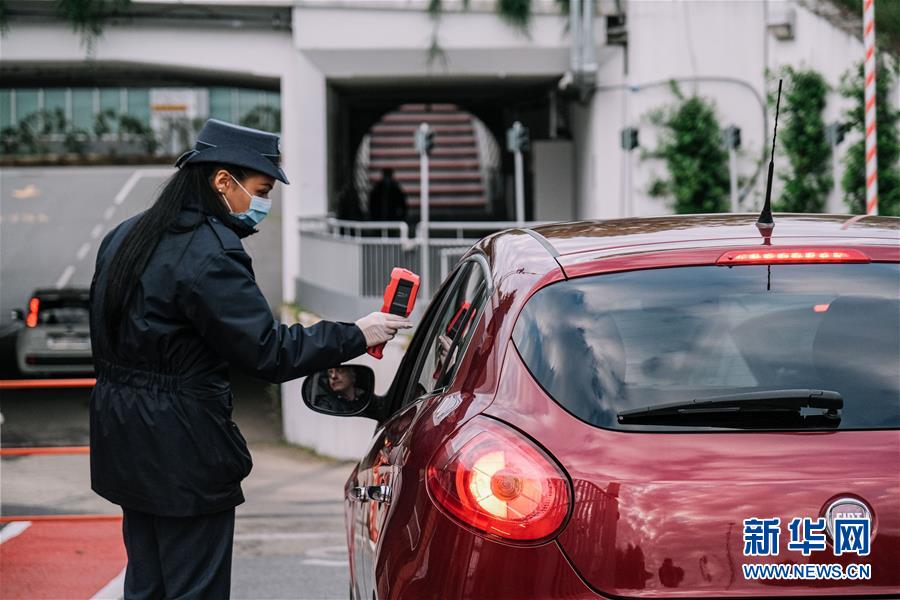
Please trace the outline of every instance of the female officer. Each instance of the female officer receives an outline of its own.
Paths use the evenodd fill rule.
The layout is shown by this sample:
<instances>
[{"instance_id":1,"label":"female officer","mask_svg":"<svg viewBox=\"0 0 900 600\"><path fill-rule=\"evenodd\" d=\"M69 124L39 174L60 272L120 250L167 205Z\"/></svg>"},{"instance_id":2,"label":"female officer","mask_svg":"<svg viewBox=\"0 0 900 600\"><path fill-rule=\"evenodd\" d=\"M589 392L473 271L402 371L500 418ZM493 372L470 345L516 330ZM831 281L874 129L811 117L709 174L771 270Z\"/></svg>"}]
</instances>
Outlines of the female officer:
<instances>
[{"instance_id":1,"label":"female officer","mask_svg":"<svg viewBox=\"0 0 900 600\"><path fill-rule=\"evenodd\" d=\"M122 222L103 239L98 253L90 297L91 335L97 381L91 396L91 489L123 509L123 535L128 557L125 585L125 598L227 598L229 594L235 506L244 501L240 484L253 465L244 439L231 418L232 400L228 371L230 365L270 382L282 382L335 366L393 338L398 329L411 327L404 318L375 312L353 323L321 322L308 328L277 323L258 287L241 239L256 232L271 204L267 197L277 180L288 183L279 163L278 136L212 119L201 130L195 148L177 159L178 168L149 209Z\"/></svg>"}]
</instances>

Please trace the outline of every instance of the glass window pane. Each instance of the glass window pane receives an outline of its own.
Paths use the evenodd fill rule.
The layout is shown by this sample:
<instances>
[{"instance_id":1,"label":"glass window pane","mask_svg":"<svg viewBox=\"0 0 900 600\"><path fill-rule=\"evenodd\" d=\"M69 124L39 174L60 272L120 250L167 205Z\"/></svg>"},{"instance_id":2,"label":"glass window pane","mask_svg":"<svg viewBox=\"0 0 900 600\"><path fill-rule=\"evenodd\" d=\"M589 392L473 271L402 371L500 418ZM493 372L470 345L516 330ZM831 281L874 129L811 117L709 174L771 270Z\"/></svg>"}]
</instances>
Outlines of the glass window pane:
<instances>
[{"instance_id":1,"label":"glass window pane","mask_svg":"<svg viewBox=\"0 0 900 600\"><path fill-rule=\"evenodd\" d=\"M240 90L238 95L239 99L239 119L242 120L252 111L264 102L264 99L261 92L257 90L244 90Z\"/></svg>"},{"instance_id":2,"label":"glass window pane","mask_svg":"<svg viewBox=\"0 0 900 600\"><path fill-rule=\"evenodd\" d=\"M66 90L63 88L44 89L44 110L51 114L51 123L53 123L53 132L61 132L63 129L59 126L64 125L66 118Z\"/></svg>"},{"instance_id":3,"label":"glass window pane","mask_svg":"<svg viewBox=\"0 0 900 600\"><path fill-rule=\"evenodd\" d=\"M145 126L149 127L150 123L150 94L149 89L143 88L129 88L127 91L127 114L132 117L139 120Z\"/></svg>"},{"instance_id":4,"label":"glass window pane","mask_svg":"<svg viewBox=\"0 0 900 600\"><path fill-rule=\"evenodd\" d=\"M107 122L111 132L113 133L117 132L118 122L118 116L121 112L121 88L104 88L99 91L100 112L111 111L115 114L115 118L108 118Z\"/></svg>"},{"instance_id":5,"label":"glass window pane","mask_svg":"<svg viewBox=\"0 0 900 600\"><path fill-rule=\"evenodd\" d=\"M900 347L900 265L889 263L855 264L746 266L725 269L715 266L669 268L582 277L546 286L529 299L516 324L513 337L522 360L547 393L574 415L595 426L617 429L673 429L737 427L797 428L806 417L798 412L743 414L718 412L674 413L673 419L623 423L618 420L619 412L745 393L771 394L787 390L812 389L837 391L843 398L841 418L828 424L845 429L897 428L900 424L900 380L897 376Z\"/></svg>"},{"instance_id":6,"label":"glass window pane","mask_svg":"<svg viewBox=\"0 0 900 600\"><path fill-rule=\"evenodd\" d=\"M473 317L479 306L483 279L481 270L475 263L469 262L461 267L456 280L448 291L434 323L435 329L429 332L429 337L421 351L428 353L417 377L418 382L410 399L417 398L447 385L454 374L457 361L461 356L461 343L468 339L469 332L475 330L471 326Z\"/></svg>"},{"instance_id":7,"label":"glass window pane","mask_svg":"<svg viewBox=\"0 0 900 600\"><path fill-rule=\"evenodd\" d=\"M93 100L95 91L91 88L72 88L72 123L76 127L88 130L92 130L93 126L94 108Z\"/></svg>"},{"instance_id":8,"label":"glass window pane","mask_svg":"<svg viewBox=\"0 0 900 600\"><path fill-rule=\"evenodd\" d=\"M11 90L7 89L0 90L0 128L10 127L12 123L11 112Z\"/></svg>"},{"instance_id":9,"label":"glass window pane","mask_svg":"<svg viewBox=\"0 0 900 600\"><path fill-rule=\"evenodd\" d=\"M38 108L38 89L16 89L16 120L18 121L31 114L37 112Z\"/></svg>"},{"instance_id":10,"label":"glass window pane","mask_svg":"<svg viewBox=\"0 0 900 600\"><path fill-rule=\"evenodd\" d=\"M215 87L209 89L209 117L227 121L232 121L232 88Z\"/></svg>"},{"instance_id":11,"label":"glass window pane","mask_svg":"<svg viewBox=\"0 0 900 600\"><path fill-rule=\"evenodd\" d=\"M121 111L121 88L105 88L100 90L100 109L103 110L111 109L118 113Z\"/></svg>"}]
</instances>

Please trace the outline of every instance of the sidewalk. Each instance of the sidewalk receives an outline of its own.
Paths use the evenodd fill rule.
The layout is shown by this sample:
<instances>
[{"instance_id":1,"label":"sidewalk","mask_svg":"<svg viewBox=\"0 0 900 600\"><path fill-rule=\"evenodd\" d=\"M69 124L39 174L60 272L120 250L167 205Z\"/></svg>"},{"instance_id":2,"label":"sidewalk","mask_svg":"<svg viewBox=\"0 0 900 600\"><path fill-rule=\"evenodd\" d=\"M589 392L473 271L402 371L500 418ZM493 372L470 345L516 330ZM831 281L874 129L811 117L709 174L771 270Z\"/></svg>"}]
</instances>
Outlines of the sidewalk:
<instances>
[{"instance_id":1,"label":"sidewalk","mask_svg":"<svg viewBox=\"0 0 900 600\"><path fill-rule=\"evenodd\" d=\"M346 597L348 575L343 516L343 487L353 464L319 457L280 441L280 412L262 387L252 380L236 381L236 419L247 436L255 466L243 485L246 501L237 511L232 583L233 598L304 598L317 599ZM2 598L92 598L105 587L105 597L120 597L125 556L119 521L106 522L9 524L4 527L0 547L0 569L3 573ZM88 455L6 457L0 465L0 511L3 515L60 513L120 515L120 509L90 491ZM73 435L83 437L85 430L79 413L87 408L78 401L65 412ZM4 439L17 425L16 414L34 414L33 410L12 410L3 428Z\"/></svg>"}]
</instances>

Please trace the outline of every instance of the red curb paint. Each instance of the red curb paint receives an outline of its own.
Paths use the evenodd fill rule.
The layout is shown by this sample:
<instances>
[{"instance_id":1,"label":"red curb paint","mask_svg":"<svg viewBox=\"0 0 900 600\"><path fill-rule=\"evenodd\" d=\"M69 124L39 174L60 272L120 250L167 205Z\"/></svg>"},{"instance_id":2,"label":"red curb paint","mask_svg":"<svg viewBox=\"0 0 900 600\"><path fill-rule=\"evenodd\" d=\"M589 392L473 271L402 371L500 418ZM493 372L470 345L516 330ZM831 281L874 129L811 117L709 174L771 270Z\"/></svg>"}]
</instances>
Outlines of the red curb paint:
<instances>
[{"instance_id":1,"label":"red curb paint","mask_svg":"<svg viewBox=\"0 0 900 600\"><path fill-rule=\"evenodd\" d=\"M68 455L89 454L89 446L60 446L56 447L24 447L0 448L0 456L46 455Z\"/></svg>"},{"instance_id":2,"label":"red curb paint","mask_svg":"<svg viewBox=\"0 0 900 600\"><path fill-rule=\"evenodd\" d=\"M96 378L78 378L74 379L26 379L0 380L0 389L44 389L67 388L80 388L93 387L96 382Z\"/></svg>"},{"instance_id":3,"label":"red curb paint","mask_svg":"<svg viewBox=\"0 0 900 600\"><path fill-rule=\"evenodd\" d=\"M91 598L120 573L126 563L126 555L122 539L121 522L39 522L33 524L20 535L0 545L0 570L3 574L1 596L5 598L52 599Z\"/></svg>"}]
</instances>

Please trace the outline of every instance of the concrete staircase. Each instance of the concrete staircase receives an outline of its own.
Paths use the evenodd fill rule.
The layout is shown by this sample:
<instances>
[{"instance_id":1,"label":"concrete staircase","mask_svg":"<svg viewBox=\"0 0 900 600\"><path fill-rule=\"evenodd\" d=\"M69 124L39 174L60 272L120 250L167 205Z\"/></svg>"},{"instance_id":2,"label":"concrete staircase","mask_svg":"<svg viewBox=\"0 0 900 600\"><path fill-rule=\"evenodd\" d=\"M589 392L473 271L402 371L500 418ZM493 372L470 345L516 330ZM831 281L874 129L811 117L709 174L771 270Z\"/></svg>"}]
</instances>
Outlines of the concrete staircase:
<instances>
[{"instance_id":1,"label":"concrete staircase","mask_svg":"<svg viewBox=\"0 0 900 600\"><path fill-rule=\"evenodd\" d=\"M398 110L386 115L370 129L369 178L372 186L381 178L381 168L390 167L395 170L395 177L407 194L407 204L411 212L417 213L420 202L419 156L414 147L414 135L421 122L428 122L435 132L435 143L430 162L430 206L438 217L461 218L485 212L490 208L482 173L477 140L472 116L452 104L403 104Z\"/></svg>"}]
</instances>

